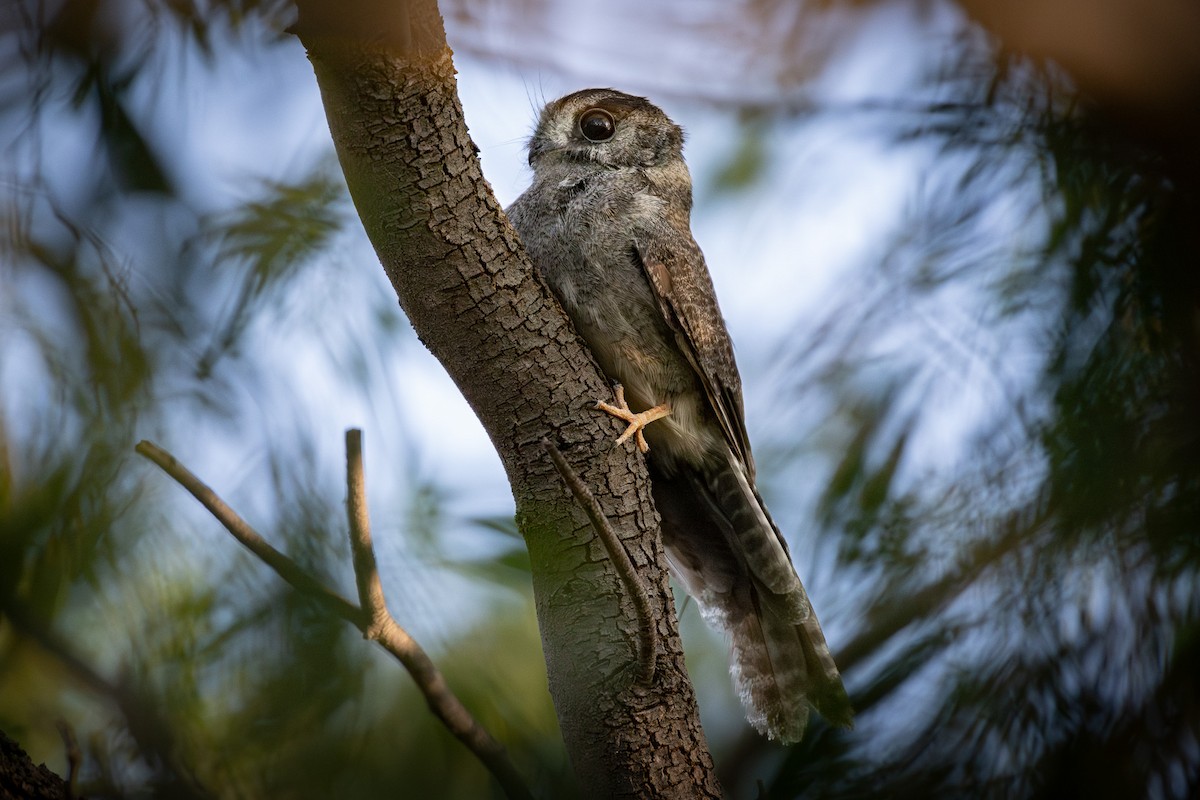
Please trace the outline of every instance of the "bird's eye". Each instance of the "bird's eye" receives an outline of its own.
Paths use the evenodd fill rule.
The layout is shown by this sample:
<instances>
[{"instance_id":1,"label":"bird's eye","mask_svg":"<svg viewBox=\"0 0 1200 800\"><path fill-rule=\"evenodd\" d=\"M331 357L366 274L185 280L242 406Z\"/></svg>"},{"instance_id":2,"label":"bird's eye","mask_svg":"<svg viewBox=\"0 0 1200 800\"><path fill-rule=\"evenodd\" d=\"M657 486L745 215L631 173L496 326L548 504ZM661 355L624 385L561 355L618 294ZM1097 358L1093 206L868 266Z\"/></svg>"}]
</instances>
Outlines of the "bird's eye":
<instances>
[{"instance_id":1,"label":"bird's eye","mask_svg":"<svg viewBox=\"0 0 1200 800\"><path fill-rule=\"evenodd\" d=\"M615 122L611 114L603 109L596 108L586 111L579 119L579 128L584 137L593 142L602 142L611 139L615 132Z\"/></svg>"}]
</instances>

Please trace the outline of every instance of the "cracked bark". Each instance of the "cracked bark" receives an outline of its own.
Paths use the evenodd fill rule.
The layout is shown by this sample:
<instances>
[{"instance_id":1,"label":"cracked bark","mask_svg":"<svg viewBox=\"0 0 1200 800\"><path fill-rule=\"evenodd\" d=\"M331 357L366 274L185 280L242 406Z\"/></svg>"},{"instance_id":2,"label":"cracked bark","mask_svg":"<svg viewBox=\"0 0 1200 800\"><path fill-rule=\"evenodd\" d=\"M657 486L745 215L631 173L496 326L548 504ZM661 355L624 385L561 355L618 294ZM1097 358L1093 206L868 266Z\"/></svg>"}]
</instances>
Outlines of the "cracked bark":
<instances>
[{"instance_id":1,"label":"cracked bark","mask_svg":"<svg viewBox=\"0 0 1200 800\"><path fill-rule=\"evenodd\" d=\"M49 770L44 764L35 765L25 751L14 741L0 731L0 800L61 800L69 797L67 782Z\"/></svg>"},{"instance_id":2,"label":"cracked bark","mask_svg":"<svg viewBox=\"0 0 1200 800\"><path fill-rule=\"evenodd\" d=\"M699 798L721 796L687 674L644 464L632 448L613 448L620 424L591 410L595 400L609 395L607 382L546 287L536 279L521 245L483 177L462 116L450 53L435 2L341 2L301 0L296 28L314 66L335 146L358 213L411 324L469 401L499 453L513 491L519 525L530 552L537 609L551 690L566 745L583 794L598 797ZM594 495L623 542L650 595L661 643L653 685L637 687L638 621L633 605L587 516L564 485L541 444L543 436L553 441Z\"/></svg>"}]
</instances>

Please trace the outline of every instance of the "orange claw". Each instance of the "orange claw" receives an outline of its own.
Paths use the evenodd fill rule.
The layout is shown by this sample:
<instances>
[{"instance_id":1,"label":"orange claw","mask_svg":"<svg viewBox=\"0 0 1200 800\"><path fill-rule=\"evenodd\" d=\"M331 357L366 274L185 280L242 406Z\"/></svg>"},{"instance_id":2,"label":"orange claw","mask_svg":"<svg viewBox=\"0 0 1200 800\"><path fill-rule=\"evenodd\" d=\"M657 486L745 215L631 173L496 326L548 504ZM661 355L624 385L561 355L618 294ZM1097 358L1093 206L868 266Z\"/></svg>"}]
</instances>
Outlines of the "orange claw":
<instances>
[{"instance_id":1,"label":"orange claw","mask_svg":"<svg viewBox=\"0 0 1200 800\"><path fill-rule=\"evenodd\" d=\"M622 444L632 436L636 436L637 447L644 454L649 450L649 446L644 437L643 430L647 425L654 421L670 415L671 409L669 404L661 404L640 413L632 412L625 399L622 384L615 384L614 389L616 405L609 404L601 401L596 404L596 408L629 423L627 428L616 441L617 446Z\"/></svg>"}]
</instances>

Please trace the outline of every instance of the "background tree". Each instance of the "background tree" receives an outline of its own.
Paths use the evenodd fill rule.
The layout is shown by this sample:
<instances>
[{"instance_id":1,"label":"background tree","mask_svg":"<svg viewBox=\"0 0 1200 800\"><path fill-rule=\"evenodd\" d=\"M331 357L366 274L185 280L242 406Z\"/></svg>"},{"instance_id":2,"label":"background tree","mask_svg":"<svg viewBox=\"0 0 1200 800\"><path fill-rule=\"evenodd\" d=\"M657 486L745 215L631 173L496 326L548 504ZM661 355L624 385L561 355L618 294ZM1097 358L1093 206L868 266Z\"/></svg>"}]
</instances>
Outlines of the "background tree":
<instances>
[{"instance_id":1,"label":"background tree","mask_svg":"<svg viewBox=\"0 0 1200 800\"><path fill-rule=\"evenodd\" d=\"M1105 11L1053 2L1065 25L1021 23L1016 4L962 3L998 40L946 3L746 4L718 12L641 7L636 28L614 36L621 6L581 21L534 3L442 6L455 49L527 68L531 87L564 68L575 85L615 83L682 107L699 188L698 228L739 345L760 471L844 664L860 715L853 734L819 730L788 752L741 733L739 712L726 696L720 644L699 647L694 608L682 612L708 733L728 788L746 793L761 778L770 797L940 793L1184 797L1196 792L1197 436L1195 82L1195 17L1169 3L1139 4L1135 24L1111 26ZM214 546L212 525L128 459L138 437L162 438L201 474L230 475L232 501L331 583L341 583L338 430L363 415L384 473L405 478L376 511L377 535L393 609L430 643L454 684L547 796L573 791L547 699L529 605L527 563L501 503L439 485L428 444L388 421L422 385L423 366L385 287L355 275L369 262L324 144L299 142L274 176L241 164L220 185L199 172L220 149L190 129L228 106L275 108L281 133L324 126L288 106L279 87L312 83L283 5L138 6L16 5L3 38L7 212L3 291L0 579L4 611L0 725L41 759L64 761L53 718L66 716L79 733L89 794L370 795L398 785L459 797L490 791L480 768L450 769L463 754L414 709L412 691L306 601L263 579L257 566ZM869 238L834 279L780 256L791 284L722 258L703 231L745 223L747 203L777 228L782 214L796 249L838 234L803 227L854 182L903 205L860 222ZM797 296L794 317L759 339L738 334L739 290L785 297L801 283L833 286L818 305ZM161 110L226 69L257 92L240 106L235 92L172 125ZM720 153L703 151L705 114L738 120ZM821 165L842 151L874 167L828 179ZM863 65L882 50L888 81ZM879 82L850 93L855 68ZM771 209L781 194L820 201ZM522 161L516 141L494 163ZM533 111L506 107L524 130ZM1111 42L1157 56L1141 62Z\"/></svg>"}]
</instances>

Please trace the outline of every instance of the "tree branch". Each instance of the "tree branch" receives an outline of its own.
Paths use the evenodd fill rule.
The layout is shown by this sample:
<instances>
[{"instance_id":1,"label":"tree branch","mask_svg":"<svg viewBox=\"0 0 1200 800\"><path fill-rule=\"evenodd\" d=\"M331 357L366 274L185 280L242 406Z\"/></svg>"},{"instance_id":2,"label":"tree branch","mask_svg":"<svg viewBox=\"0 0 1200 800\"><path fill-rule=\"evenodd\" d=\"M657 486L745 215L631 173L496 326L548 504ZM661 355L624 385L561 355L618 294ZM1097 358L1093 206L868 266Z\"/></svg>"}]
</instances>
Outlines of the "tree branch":
<instances>
[{"instance_id":1,"label":"tree branch","mask_svg":"<svg viewBox=\"0 0 1200 800\"><path fill-rule=\"evenodd\" d=\"M293 587L302 593L315 597L340 616L360 628L364 626L360 609L319 582L288 557L273 547L210 488L168 452L149 441L143 439L135 447L135 451L157 465L197 499L237 540Z\"/></svg>"},{"instance_id":2,"label":"tree branch","mask_svg":"<svg viewBox=\"0 0 1200 800\"><path fill-rule=\"evenodd\" d=\"M36 765L19 744L0 730L0 798L14 798L19 797L25 800L59 800L72 796L66 782L47 768L44 764Z\"/></svg>"},{"instance_id":3,"label":"tree branch","mask_svg":"<svg viewBox=\"0 0 1200 800\"><path fill-rule=\"evenodd\" d=\"M609 396L609 384L548 288L536 275L522 245L484 179L457 94L453 62L434 0L383 2L375 0L300 0L296 32L308 49L333 139L355 208L411 324L469 402L495 446L512 487L518 526L529 550L532 581L551 694L581 793L589 797L721 797L687 671L648 477L639 453L611 446L616 422L591 410L596 398ZM629 640L622 621L637 618L631 593L612 589L620 579L613 559L601 554L589 520L541 452L545 436L561 446L573 471L597 496L645 588L659 635L653 686L637 686L629 666Z\"/></svg>"},{"instance_id":4,"label":"tree branch","mask_svg":"<svg viewBox=\"0 0 1200 800\"><path fill-rule=\"evenodd\" d=\"M368 620L368 626L364 633L367 638L376 639L388 614L373 548L366 498L364 470L362 456L362 437L360 429L348 429L345 434L347 466L347 510L352 558L360 605Z\"/></svg>"},{"instance_id":5,"label":"tree branch","mask_svg":"<svg viewBox=\"0 0 1200 800\"><path fill-rule=\"evenodd\" d=\"M658 633L649 595L631 559L593 495L570 467L561 453L549 439L542 438L542 443L558 471L577 501L587 514L597 535L603 544L636 608L639 628L638 671L638 684L648 688L654 681L658 647Z\"/></svg>"},{"instance_id":6,"label":"tree branch","mask_svg":"<svg viewBox=\"0 0 1200 800\"><path fill-rule=\"evenodd\" d=\"M377 642L401 661L421 690L430 708L446 727L476 755L494 775L510 798L529 798L530 793L508 758L503 747L479 723L452 692L444 678L423 649L396 621L387 610L372 543L366 500L362 450L362 436L359 428L346 431L349 534L357 586L364 616L369 621L363 636Z\"/></svg>"},{"instance_id":7,"label":"tree branch","mask_svg":"<svg viewBox=\"0 0 1200 800\"><path fill-rule=\"evenodd\" d=\"M352 429L347 432L347 505L355 575L362 607L357 607L326 587L284 554L274 548L215 493L169 453L149 441L138 442L136 451L156 464L201 502L232 535L295 589L318 600L332 611L353 624L368 638L376 642L399 661L410 674L431 710L453 735L466 745L492 774L509 798L525 800L533 797L501 745L480 724L453 693L442 675L422 648L387 612L370 535L362 460L361 431Z\"/></svg>"}]
</instances>

